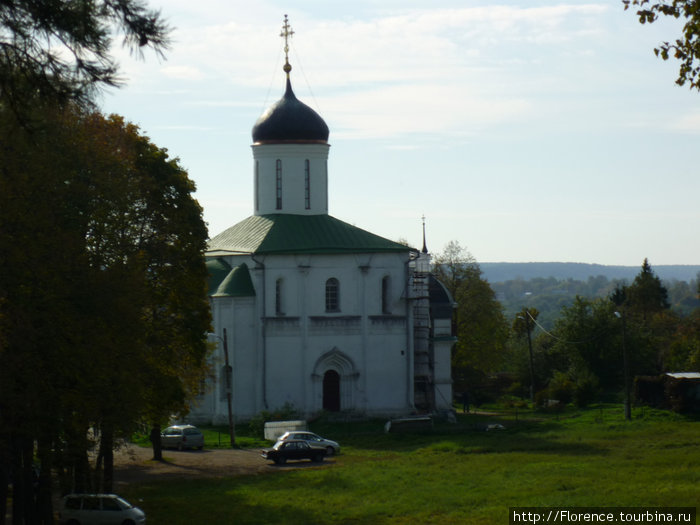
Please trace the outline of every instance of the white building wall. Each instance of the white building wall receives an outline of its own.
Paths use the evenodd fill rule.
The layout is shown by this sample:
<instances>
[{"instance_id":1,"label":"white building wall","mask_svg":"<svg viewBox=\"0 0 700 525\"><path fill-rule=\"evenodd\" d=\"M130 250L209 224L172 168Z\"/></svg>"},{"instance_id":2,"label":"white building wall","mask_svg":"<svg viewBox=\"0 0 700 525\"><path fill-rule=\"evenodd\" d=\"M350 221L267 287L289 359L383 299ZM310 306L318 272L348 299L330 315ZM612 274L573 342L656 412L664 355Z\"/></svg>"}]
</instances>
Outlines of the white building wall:
<instances>
[{"instance_id":1,"label":"white building wall","mask_svg":"<svg viewBox=\"0 0 700 525\"><path fill-rule=\"evenodd\" d=\"M379 415L401 414L411 410L411 356L403 288L406 278L406 254L375 254L359 256L350 255L277 256L257 257L259 265L248 256L230 256L227 261L234 267L247 262L257 295L250 298L214 298L213 305L216 334L220 336L226 326L229 342L230 361L234 371L233 386L234 415L237 421L246 420L265 409L272 410L289 403L309 416L323 408L323 375L329 368L341 373L341 409ZM214 421L224 423L226 416L226 400L216 385L201 404L200 412L205 413L207 407L214 407ZM340 282L340 312L325 312L325 284L332 276ZM391 285L391 314L382 314L381 282L388 274ZM275 315L275 280L283 279L283 315ZM215 370L223 371L223 355L219 347L213 357Z\"/></svg>"},{"instance_id":2,"label":"white building wall","mask_svg":"<svg viewBox=\"0 0 700 525\"><path fill-rule=\"evenodd\" d=\"M439 339L433 343L434 373L436 409L443 410L451 409L452 403L451 353L454 342L452 338L452 323L451 319L436 319L434 322L434 336Z\"/></svg>"},{"instance_id":3,"label":"white building wall","mask_svg":"<svg viewBox=\"0 0 700 525\"><path fill-rule=\"evenodd\" d=\"M330 146L326 144L257 144L252 146L254 159L254 183L255 215L261 215L279 213L302 215L328 214L327 160ZM281 160L282 192L282 209L277 209L277 160ZM305 188L306 159L310 164L310 208L306 209Z\"/></svg>"}]
</instances>

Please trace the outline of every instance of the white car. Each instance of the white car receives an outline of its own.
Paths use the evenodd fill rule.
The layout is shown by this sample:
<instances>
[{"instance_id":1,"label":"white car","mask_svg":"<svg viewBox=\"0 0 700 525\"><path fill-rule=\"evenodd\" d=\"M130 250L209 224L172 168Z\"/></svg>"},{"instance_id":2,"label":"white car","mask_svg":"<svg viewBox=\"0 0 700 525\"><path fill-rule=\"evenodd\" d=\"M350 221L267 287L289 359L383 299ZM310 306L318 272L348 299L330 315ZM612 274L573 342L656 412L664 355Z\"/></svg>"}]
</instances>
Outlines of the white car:
<instances>
[{"instance_id":1,"label":"white car","mask_svg":"<svg viewBox=\"0 0 700 525\"><path fill-rule=\"evenodd\" d=\"M191 449L202 449L204 445L204 437L200 430L191 425L175 425L165 429L161 434L161 443L163 448L177 448L178 450Z\"/></svg>"},{"instance_id":2,"label":"white car","mask_svg":"<svg viewBox=\"0 0 700 525\"><path fill-rule=\"evenodd\" d=\"M287 431L278 438L277 443L289 440L303 440L309 443L312 448L321 448L326 450L326 456L332 456L340 452L340 445L335 441L323 438L314 433L307 431Z\"/></svg>"},{"instance_id":3,"label":"white car","mask_svg":"<svg viewBox=\"0 0 700 525\"><path fill-rule=\"evenodd\" d=\"M115 494L69 494L61 499L59 511L59 525L139 525L147 523L145 513L141 510Z\"/></svg>"}]
</instances>

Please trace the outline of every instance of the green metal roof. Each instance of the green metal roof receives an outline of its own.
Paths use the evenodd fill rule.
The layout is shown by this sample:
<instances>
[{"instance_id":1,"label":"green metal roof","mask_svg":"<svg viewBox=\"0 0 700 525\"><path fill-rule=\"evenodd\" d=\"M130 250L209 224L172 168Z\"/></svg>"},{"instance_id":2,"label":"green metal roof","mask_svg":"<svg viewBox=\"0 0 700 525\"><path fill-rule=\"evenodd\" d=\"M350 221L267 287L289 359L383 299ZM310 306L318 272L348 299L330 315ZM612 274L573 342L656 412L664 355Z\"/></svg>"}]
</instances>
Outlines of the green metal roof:
<instances>
[{"instance_id":1,"label":"green metal roof","mask_svg":"<svg viewBox=\"0 0 700 525\"><path fill-rule=\"evenodd\" d=\"M209 256L236 253L267 254L297 254L301 253L326 254L384 252L406 252L414 250L409 247L384 238L351 225L328 215L309 215L271 214L267 215L249 217L211 239L209 243L208 252Z\"/></svg>"},{"instance_id":2,"label":"green metal roof","mask_svg":"<svg viewBox=\"0 0 700 525\"><path fill-rule=\"evenodd\" d=\"M244 263L232 269L220 283L215 293L211 294L212 297L251 297L256 295L248 267L245 263Z\"/></svg>"},{"instance_id":3,"label":"green metal roof","mask_svg":"<svg viewBox=\"0 0 700 525\"><path fill-rule=\"evenodd\" d=\"M208 295L212 295L215 294L220 284L231 271L231 267L224 259L216 257L217 258L207 258L206 262L206 266L209 273L208 288Z\"/></svg>"}]
</instances>

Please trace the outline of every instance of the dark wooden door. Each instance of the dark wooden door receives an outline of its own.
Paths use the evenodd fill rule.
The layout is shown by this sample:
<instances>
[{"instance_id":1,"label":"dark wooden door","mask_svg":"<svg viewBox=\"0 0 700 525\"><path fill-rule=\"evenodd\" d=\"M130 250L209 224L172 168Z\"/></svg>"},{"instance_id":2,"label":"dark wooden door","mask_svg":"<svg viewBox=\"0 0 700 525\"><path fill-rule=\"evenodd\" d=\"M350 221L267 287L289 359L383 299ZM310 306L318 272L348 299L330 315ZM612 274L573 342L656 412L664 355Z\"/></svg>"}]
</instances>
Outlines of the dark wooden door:
<instances>
[{"instance_id":1,"label":"dark wooden door","mask_svg":"<svg viewBox=\"0 0 700 525\"><path fill-rule=\"evenodd\" d=\"M340 375L334 370L329 370L324 374L323 383L323 406L324 410L335 412L340 411Z\"/></svg>"}]
</instances>

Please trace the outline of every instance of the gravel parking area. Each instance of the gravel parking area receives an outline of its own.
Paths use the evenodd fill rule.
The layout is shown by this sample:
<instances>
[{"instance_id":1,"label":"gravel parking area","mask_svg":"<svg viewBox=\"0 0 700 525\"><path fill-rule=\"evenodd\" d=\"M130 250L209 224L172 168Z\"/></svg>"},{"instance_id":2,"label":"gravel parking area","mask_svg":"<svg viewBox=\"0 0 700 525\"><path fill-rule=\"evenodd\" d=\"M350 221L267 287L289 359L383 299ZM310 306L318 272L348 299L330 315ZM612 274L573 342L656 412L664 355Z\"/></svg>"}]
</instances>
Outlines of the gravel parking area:
<instances>
[{"instance_id":1,"label":"gravel parking area","mask_svg":"<svg viewBox=\"0 0 700 525\"><path fill-rule=\"evenodd\" d=\"M163 451L164 462L152 461L153 454L152 449L131 445L127 445L115 453L114 461L115 471L115 488L121 484L154 480L193 477L218 477L254 474L269 470L269 463L262 458L258 449L241 450L211 449L186 451L168 450Z\"/></svg>"},{"instance_id":2,"label":"gravel parking area","mask_svg":"<svg viewBox=\"0 0 700 525\"><path fill-rule=\"evenodd\" d=\"M139 482L196 477L205 478L228 477L262 473L281 469L318 467L336 462L334 458L326 459L322 465L305 461L289 463L279 466L263 459L260 455L260 449L210 449L186 451L168 450L163 451L164 462L153 461L152 449L131 445L127 445L115 453L114 459L115 475L115 491L122 485Z\"/></svg>"}]
</instances>

